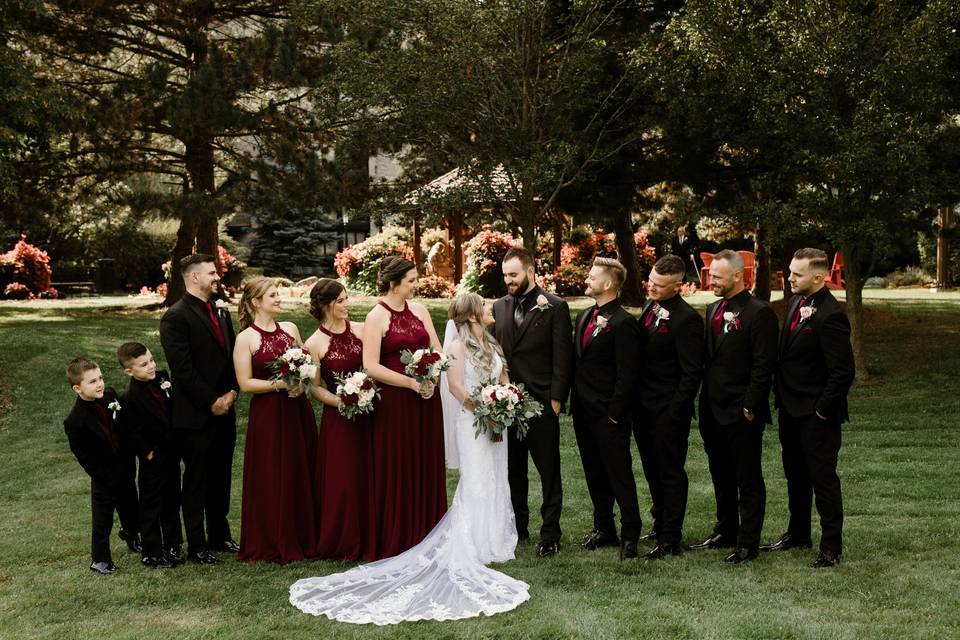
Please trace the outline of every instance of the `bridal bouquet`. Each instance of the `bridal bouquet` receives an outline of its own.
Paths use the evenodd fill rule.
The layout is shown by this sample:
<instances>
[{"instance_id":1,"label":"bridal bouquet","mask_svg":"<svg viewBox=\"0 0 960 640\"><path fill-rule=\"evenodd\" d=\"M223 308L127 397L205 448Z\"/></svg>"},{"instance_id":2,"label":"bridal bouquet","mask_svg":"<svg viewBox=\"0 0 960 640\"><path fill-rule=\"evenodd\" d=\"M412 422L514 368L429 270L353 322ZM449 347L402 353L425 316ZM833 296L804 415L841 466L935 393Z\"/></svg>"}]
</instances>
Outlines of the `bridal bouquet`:
<instances>
[{"instance_id":1,"label":"bridal bouquet","mask_svg":"<svg viewBox=\"0 0 960 640\"><path fill-rule=\"evenodd\" d=\"M443 355L430 347L412 352L404 349L401 353L401 361L405 366L405 373L421 383L426 382L436 382L441 372L447 371L451 364L452 357Z\"/></svg>"},{"instance_id":2,"label":"bridal bouquet","mask_svg":"<svg viewBox=\"0 0 960 640\"><path fill-rule=\"evenodd\" d=\"M338 409L341 414L349 419L353 419L357 415L372 412L374 400L380 397L380 391L374 381L363 369L349 374L341 374L336 376L337 386L335 392L340 401Z\"/></svg>"},{"instance_id":3,"label":"bridal bouquet","mask_svg":"<svg viewBox=\"0 0 960 640\"><path fill-rule=\"evenodd\" d=\"M484 433L489 433L491 441L496 442L502 441L504 431L510 426L516 426L520 438L524 437L527 431L529 420L540 415L544 406L524 390L523 384L496 384L491 382L485 385L481 384L473 390L469 398L475 404L474 417L475 438Z\"/></svg>"},{"instance_id":4,"label":"bridal bouquet","mask_svg":"<svg viewBox=\"0 0 960 640\"><path fill-rule=\"evenodd\" d=\"M278 381L283 380L289 389L294 389L297 385L302 385L306 388L313 383L317 369L308 350L303 348L295 347L287 350L267 366L276 374L271 380Z\"/></svg>"}]
</instances>

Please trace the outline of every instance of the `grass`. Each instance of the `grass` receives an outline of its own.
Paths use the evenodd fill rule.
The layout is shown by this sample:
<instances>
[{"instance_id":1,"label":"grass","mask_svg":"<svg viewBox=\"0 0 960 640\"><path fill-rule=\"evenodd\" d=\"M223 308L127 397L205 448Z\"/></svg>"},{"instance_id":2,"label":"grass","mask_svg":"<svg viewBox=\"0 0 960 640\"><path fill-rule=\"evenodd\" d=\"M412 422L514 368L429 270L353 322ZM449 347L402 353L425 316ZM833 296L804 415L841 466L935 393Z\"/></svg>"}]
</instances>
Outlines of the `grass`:
<instances>
[{"instance_id":1,"label":"grass","mask_svg":"<svg viewBox=\"0 0 960 640\"><path fill-rule=\"evenodd\" d=\"M562 555L549 561L536 558L534 545L520 546L517 560L501 568L531 585L531 600L510 614L450 623L412 623L382 628L346 625L306 616L287 604L287 587L298 578L338 571L345 565L332 562L302 562L285 566L240 564L229 560L217 567L185 566L172 571L148 571L114 538L114 554L121 573L106 579L89 573L89 482L68 449L61 422L74 399L61 374L65 361L81 352L101 360L109 384L125 385L112 354L120 340L141 339L162 357L157 330L159 312L140 309L136 298L78 300L69 305L48 302L0 304L0 548L0 638L400 638L776 638L816 639L879 638L944 638L960 636L960 480L956 471L956 422L960 407L960 297L915 290L910 296L867 296L867 337L875 379L854 388L840 465L846 510L844 563L832 571L809 570L809 550L767 555L741 568L723 564L721 552L696 552L654 563L618 563L615 550L579 551L575 542L590 528L591 510L569 418L561 420L565 499ZM712 526L713 496L701 441L694 425L687 468L692 484L685 528L686 542L706 535ZM769 492L764 539L776 538L786 525L786 495L775 428L765 433L764 468ZM232 524L239 531L242 449L247 399L241 401ZM307 336L315 327L302 304L293 304L289 315ZM642 507L650 507L637 457L634 456ZM438 328L443 326L445 304L430 305ZM693 301L701 307L713 297L700 293ZM370 305L367 299L356 304L357 317ZM532 512L539 506L535 489Z\"/></svg>"}]
</instances>

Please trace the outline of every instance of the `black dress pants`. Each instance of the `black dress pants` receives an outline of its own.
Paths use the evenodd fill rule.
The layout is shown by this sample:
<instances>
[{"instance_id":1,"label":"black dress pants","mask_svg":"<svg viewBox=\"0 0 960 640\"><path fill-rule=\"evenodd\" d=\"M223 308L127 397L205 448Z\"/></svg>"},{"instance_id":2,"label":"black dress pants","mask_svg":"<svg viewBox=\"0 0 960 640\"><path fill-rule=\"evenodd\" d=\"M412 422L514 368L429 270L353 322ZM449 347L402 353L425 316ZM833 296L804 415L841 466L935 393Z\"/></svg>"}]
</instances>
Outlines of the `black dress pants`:
<instances>
[{"instance_id":1,"label":"black dress pants","mask_svg":"<svg viewBox=\"0 0 960 640\"><path fill-rule=\"evenodd\" d=\"M634 433L641 459L643 469L652 500L651 514L654 520L652 530L657 532L657 543L680 545L688 495L688 479L685 469L690 426L689 421L679 423L670 419L666 410L656 415L647 412L634 424Z\"/></svg>"},{"instance_id":2,"label":"black dress pants","mask_svg":"<svg viewBox=\"0 0 960 640\"><path fill-rule=\"evenodd\" d=\"M98 479L91 478L91 556L92 562L111 562L110 537L113 528L114 512L120 517L121 525L127 534L136 534L138 530L138 523L137 519L138 505L135 485L129 480L130 466L136 464L130 459L119 463L110 477Z\"/></svg>"},{"instance_id":3,"label":"black dress pants","mask_svg":"<svg viewBox=\"0 0 960 640\"><path fill-rule=\"evenodd\" d=\"M560 467L559 428L559 418L547 404L541 416L531 419L527 434L522 440L518 438L515 427L508 430L508 478L518 534L522 537L529 534L528 479L528 457L532 458L541 480L542 497L540 538L543 543L558 542L561 536L560 520L563 498Z\"/></svg>"},{"instance_id":4,"label":"black dress pants","mask_svg":"<svg viewBox=\"0 0 960 640\"><path fill-rule=\"evenodd\" d=\"M182 543L182 536L180 516L180 467L179 458L171 446L165 445L155 447L152 461L141 456L138 480L140 501L140 509L139 516L143 556L158 557L163 549L178 546Z\"/></svg>"}]
</instances>

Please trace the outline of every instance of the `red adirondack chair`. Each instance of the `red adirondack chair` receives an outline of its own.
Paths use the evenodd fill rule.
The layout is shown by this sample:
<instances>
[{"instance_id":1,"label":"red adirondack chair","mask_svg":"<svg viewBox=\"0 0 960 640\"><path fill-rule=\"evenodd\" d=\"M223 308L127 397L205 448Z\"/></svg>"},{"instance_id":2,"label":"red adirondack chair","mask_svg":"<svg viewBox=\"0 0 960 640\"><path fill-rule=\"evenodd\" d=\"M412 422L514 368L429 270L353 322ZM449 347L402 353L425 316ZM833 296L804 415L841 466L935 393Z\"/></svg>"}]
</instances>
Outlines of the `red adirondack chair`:
<instances>
[{"instance_id":1,"label":"red adirondack chair","mask_svg":"<svg viewBox=\"0 0 960 640\"><path fill-rule=\"evenodd\" d=\"M837 251L834 255L832 266L831 266L825 279L826 286L830 289L842 289L843 287L842 271L844 266L843 261L843 252Z\"/></svg>"},{"instance_id":2,"label":"red adirondack chair","mask_svg":"<svg viewBox=\"0 0 960 640\"><path fill-rule=\"evenodd\" d=\"M743 260L744 264L744 284L747 289L752 289L755 283L756 268L756 264L755 252L742 250L737 252Z\"/></svg>"},{"instance_id":3,"label":"red adirondack chair","mask_svg":"<svg viewBox=\"0 0 960 640\"><path fill-rule=\"evenodd\" d=\"M709 271L710 266L714 258L714 254L706 252L701 252L698 254L703 265L700 270L700 277L701 283L699 289L702 290L708 290L711 286L711 281Z\"/></svg>"}]
</instances>

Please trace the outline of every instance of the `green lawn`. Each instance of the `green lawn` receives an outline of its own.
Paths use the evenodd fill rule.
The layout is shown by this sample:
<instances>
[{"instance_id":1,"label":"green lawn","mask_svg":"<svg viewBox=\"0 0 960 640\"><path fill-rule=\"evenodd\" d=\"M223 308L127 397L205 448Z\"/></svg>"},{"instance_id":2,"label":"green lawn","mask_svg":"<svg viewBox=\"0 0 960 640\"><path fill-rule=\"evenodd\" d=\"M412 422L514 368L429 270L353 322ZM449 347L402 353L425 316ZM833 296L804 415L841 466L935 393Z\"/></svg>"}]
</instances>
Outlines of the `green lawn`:
<instances>
[{"instance_id":1,"label":"green lawn","mask_svg":"<svg viewBox=\"0 0 960 640\"><path fill-rule=\"evenodd\" d=\"M563 546L560 557L538 560L533 544L520 547L517 560L502 569L531 585L531 600L510 614L452 623L413 623L381 628L346 625L306 616L287 604L287 587L298 578L340 570L343 564L305 561L286 566L240 564L230 560L217 567L186 566L170 571L146 571L115 537L114 555L121 572L110 578L89 573L89 481L68 450L61 422L74 399L61 371L72 356L83 353L101 360L109 384L126 384L112 356L117 343L129 339L143 340L162 359L157 329L159 312L138 309L139 298L79 299L69 303L5 303L0 306L0 530L0 638L405 638L409 637L654 638L960 638L960 476L957 472L957 418L960 413L960 296L917 291L907 296L868 295L868 342L875 379L854 389L840 466L846 509L845 555L838 569L817 571L807 568L813 554L805 550L765 556L741 568L723 564L721 551L691 553L654 563L619 563L615 549L584 553L575 544L590 527L591 511L569 418L561 421L565 497ZM692 483L684 537L688 543L709 533L713 518L712 491L701 441L694 426L687 468ZM786 526L786 501L775 428L767 430L764 462L769 497L764 539L774 539ZM232 524L239 533L241 471L246 402L242 399ZM291 301L291 315L306 336L315 328L302 303ZM431 305L438 328L443 326L445 304ZM650 507L635 455L642 507ZM694 300L701 308L712 296L700 293ZM359 316L371 301L360 301L354 312ZM539 506L535 490L532 512Z\"/></svg>"}]
</instances>

